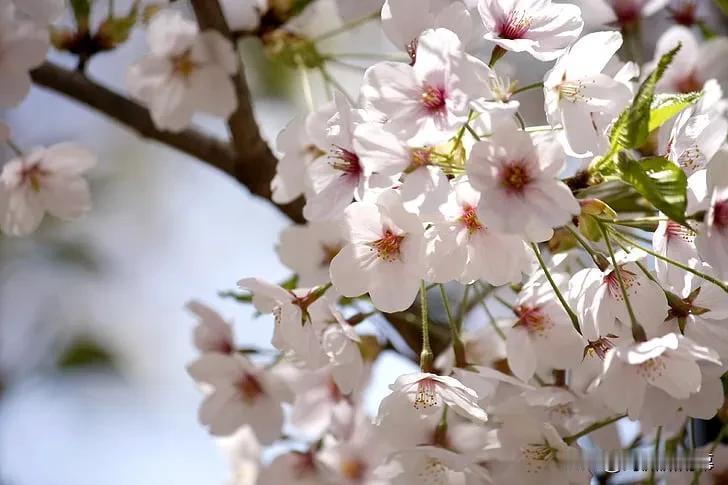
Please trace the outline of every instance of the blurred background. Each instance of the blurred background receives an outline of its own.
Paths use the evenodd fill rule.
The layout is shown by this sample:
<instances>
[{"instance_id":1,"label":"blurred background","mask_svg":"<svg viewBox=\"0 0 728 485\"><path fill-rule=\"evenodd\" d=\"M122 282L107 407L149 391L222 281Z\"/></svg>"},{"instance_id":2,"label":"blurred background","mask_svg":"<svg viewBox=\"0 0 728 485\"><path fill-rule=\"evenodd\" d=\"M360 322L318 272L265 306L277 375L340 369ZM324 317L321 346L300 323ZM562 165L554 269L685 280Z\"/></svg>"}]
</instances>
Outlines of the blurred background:
<instances>
[{"instance_id":1,"label":"blurred background","mask_svg":"<svg viewBox=\"0 0 728 485\"><path fill-rule=\"evenodd\" d=\"M270 203L250 196L236 181L206 165L156 143L146 141L78 103L37 87L20 107L2 114L13 130L15 142L23 149L70 140L88 145L101 162L91 175L94 209L84 221L67 224L46 218L40 231L27 239L0 238L0 485L98 485L223 483L230 473L225 458L195 417L201 396L184 368L197 355L190 341L195 319L182 308L192 297L208 303L233 322L239 345L269 347L272 324L269 318L253 319L253 309L217 297L217 291L232 289L241 277L254 276L277 282L289 276L273 250L280 231L289 223ZM244 41L243 54L254 96L256 113L265 138L270 142L294 115L305 110L298 72L267 60L257 40ZM126 68L146 52L143 29L137 29L128 42L113 52L95 57L88 66L90 78L123 93ZM337 36L328 41L331 52L394 52L373 21L351 34ZM391 353L378 361L368 399L372 412L392 380L412 364ZM534 62L525 56L511 55L498 66L523 85L538 81L550 64ZM544 123L541 93L532 90L522 97L524 118L531 124ZM332 65L331 71L350 94L355 94L364 69ZM320 34L339 23L330 4L306 27ZM227 136L223 121L199 117L197 124L221 136ZM319 75L310 75L317 103L327 99ZM76 65L73 58L51 53L51 59L68 67ZM487 60L490 47L473 50ZM12 158L10 151L2 151L0 164ZM126 10L129 2L119 1L116 8ZM97 8L99 17L106 14L105 8Z\"/></svg>"}]
</instances>

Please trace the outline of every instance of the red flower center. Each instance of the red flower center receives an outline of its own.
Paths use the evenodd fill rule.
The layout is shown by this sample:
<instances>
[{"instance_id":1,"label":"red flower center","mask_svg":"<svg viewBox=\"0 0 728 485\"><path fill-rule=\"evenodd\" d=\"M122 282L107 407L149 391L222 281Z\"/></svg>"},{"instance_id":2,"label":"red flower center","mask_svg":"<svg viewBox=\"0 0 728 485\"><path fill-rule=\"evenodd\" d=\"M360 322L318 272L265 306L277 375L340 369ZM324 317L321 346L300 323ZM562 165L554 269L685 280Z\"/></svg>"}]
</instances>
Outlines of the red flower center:
<instances>
[{"instance_id":1,"label":"red flower center","mask_svg":"<svg viewBox=\"0 0 728 485\"><path fill-rule=\"evenodd\" d=\"M676 90L681 93L687 93L701 91L703 87L703 83L701 81L698 77L695 71L691 71L690 73L677 81L675 85Z\"/></svg>"},{"instance_id":2,"label":"red flower center","mask_svg":"<svg viewBox=\"0 0 728 485\"><path fill-rule=\"evenodd\" d=\"M500 38L514 40L523 38L530 27L532 23L532 18L522 11L511 11L505 19L501 20L500 24L498 28Z\"/></svg>"},{"instance_id":3,"label":"red flower center","mask_svg":"<svg viewBox=\"0 0 728 485\"><path fill-rule=\"evenodd\" d=\"M245 401L249 403L253 402L261 396L265 394L264 390L257 377L251 374L246 373L237 384L237 388Z\"/></svg>"},{"instance_id":4,"label":"red flower center","mask_svg":"<svg viewBox=\"0 0 728 485\"><path fill-rule=\"evenodd\" d=\"M697 10L697 2L694 0L683 0L678 2L677 6L668 9L674 21L679 24L690 27L696 24L697 20L696 12Z\"/></svg>"},{"instance_id":5,"label":"red flower center","mask_svg":"<svg viewBox=\"0 0 728 485\"><path fill-rule=\"evenodd\" d=\"M479 220L476 212L476 208L469 205L463 206L463 211L459 221L468 231L469 235L472 235L480 230L484 229L484 227Z\"/></svg>"},{"instance_id":6,"label":"red flower center","mask_svg":"<svg viewBox=\"0 0 728 485\"><path fill-rule=\"evenodd\" d=\"M523 162L513 162L508 164L501 170L500 177L501 185L510 192L518 193L522 193L524 189L531 181L529 170Z\"/></svg>"},{"instance_id":7,"label":"red flower center","mask_svg":"<svg viewBox=\"0 0 728 485\"><path fill-rule=\"evenodd\" d=\"M716 228L722 232L728 231L728 199L721 201L717 202L714 207L713 223Z\"/></svg>"},{"instance_id":8,"label":"red flower center","mask_svg":"<svg viewBox=\"0 0 728 485\"><path fill-rule=\"evenodd\" d=\"M426 85L421 95L421 100L422 104L427 111L431 113L435 113L443 111L446 105L446 94L444 88L430 85Z\"/></svg>"},{"instance_id":9,"label":"red flower center","mask_svg":"<svg viewBox=\"0 0 728 485\"><path fill-rule=\"evenodd\" d=\"M337 170L344 172L347 175L358 176L361 174L362 170L358 155L349 150L333 144L330 153L329 160L332 167Z\"/></svg>"},{"instance_id":10,"label":"red flower center","mask_svg":"<svg viewBox=\"0 0 728 485\"><path fill-rule=\"evenodd\" d=\"M21 183L30 185L31 189L36 192L40 191L42 184L42 179L49 174L48 172L41 168L37 163L24 168L21 172Z\"/></svg>"},{"instance_id":11,"label":"red flower center","mask_svg":"<svg viewBox=\"0 0 728 485\"><path fill-rule=\"evenodd\" d=\"M373 242L369 243L371 250L376 250L378 258L388 262L392 262L400 258L400 248L405 236L403 235L396 235L388 228L383 234L381 238Z\"/></svg>"},{"instance_id":12,"label":"red flower center","mask_svg":"<svg viewBox=\"0 0 728 485\"><path fill-rule=\"evenodd\" d=\"M619 301L623 301L623 296L616 271L612 271L603 277L603 282L606 283L611 297ZM636 274L627 270L622 266L620 266L620 272L625 288L627 291L634 286L640 286L641 284L638 279Z\"/></svg>"}]
</instances>

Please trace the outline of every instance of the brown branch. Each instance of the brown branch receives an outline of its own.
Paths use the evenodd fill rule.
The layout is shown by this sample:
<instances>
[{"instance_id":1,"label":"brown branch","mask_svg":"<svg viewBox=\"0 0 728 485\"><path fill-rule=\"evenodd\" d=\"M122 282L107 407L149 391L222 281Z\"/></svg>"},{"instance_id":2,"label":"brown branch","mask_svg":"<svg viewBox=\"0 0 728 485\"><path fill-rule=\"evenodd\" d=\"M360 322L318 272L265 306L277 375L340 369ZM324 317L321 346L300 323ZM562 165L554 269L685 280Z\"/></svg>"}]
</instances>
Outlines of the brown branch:
<instances>
[{"instance_id":1,"label":"brown branch","mask_svg":"<svg viewBox=\"0 0 728 485\"><path fill-rule=\"evenodd\" d=\"M228 171L235 165L235 153L227 143L193 129L188 129L178 133L159 130L155 127L147 109L125 97L95 83L79 72L66 69L46 61L39 67L30 72L36 84L53 90L92 107L133 130L143 137L155 140L202 160L224 171Z\"/></svg>"},{"instance_id":2,"label":"brown branch","mask_svg":"<svg viewBox=\"0 0 728 485\"><path fill-rule=\"evenodd\" d=\"M256 123L252 120L253 126L250 131L258 134L258 142L251 143L251 149L240 151L240 155L226 142L192 128L175 133L156 128L147 109L135 102L91 80L81 73L61 67L48 62L30 72L35 84L48 88L86 105L106 115L136 132L143 137L163 143L200 160L232 176L255 195L271 200L270 182L275 172L276 159L260 137ZM277 207L290 218L298 223L302 221L302 200L290 204ZM241 104L246 102L244 97Z\"/></svg>"}]
</instances>

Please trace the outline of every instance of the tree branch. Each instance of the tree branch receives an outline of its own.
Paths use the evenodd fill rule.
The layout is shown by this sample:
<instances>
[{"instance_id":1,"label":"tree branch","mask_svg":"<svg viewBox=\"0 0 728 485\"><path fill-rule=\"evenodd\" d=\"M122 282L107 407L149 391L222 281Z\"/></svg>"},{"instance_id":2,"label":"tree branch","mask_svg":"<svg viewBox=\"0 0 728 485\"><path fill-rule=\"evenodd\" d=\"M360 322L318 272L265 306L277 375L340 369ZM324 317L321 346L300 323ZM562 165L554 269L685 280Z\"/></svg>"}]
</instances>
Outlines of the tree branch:
<instances>
[{"instance_id":1,"label":"tree branch","mask_svg":"<svg viewBox=\"0 0 728 485\"><path fill-rule=\"evenodd\" d=\"M48 88L95 109L133 130L143 137L163 143L200 160L232 176L256 195L270 200L271 196L270 182L275 174L276 159L260 136L257 125L253 119L251 132L257 133L259 141L250 145L253 149L243 150L238 153L226 142L192 128L175 133L156 128L147 109L135 102L111 90L96 83L81 73L60 67L50 62L46 62L30 73L35 84ZM302 200L283 206L276 206L290 218L298 223L302 221ZM241 98L240 103L249 103L249 98ZM265 147L263 155L261 145Z\"/></svg>"},{"instance_id":2,"label":"tree branch","mask_svg":"<svg viewBox=\"0 0 728 485\"><path fill-rule=\"evenodd\" d=\"M228 143L194 129L187 129L178 133L160 130L155 127L147 109L123 96L95 83L79 72L66 69L46 61L45 63L31 72L32 79L36 84L56 91L100 111L146 138L152 139L173 147L189 155L205 161L217 168L227 172L234 166L236 155Z\"/></svg>"}]
</instances>

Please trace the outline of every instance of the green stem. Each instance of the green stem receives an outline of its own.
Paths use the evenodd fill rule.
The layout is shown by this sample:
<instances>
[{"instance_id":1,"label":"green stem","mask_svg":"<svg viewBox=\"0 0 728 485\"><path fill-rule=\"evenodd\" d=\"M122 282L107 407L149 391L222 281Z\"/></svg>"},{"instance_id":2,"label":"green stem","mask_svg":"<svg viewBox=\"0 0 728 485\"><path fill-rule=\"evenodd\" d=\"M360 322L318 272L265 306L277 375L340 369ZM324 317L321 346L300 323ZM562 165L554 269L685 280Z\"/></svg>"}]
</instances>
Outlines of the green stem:
<instances>
[{"instance_id":1,"label":"green stem","mask_svg":"<svg viewBox=\"0 0 728 485\"><path fill-rule=\"evenodd\" d=\"M451 311L448 297L443 284L439 284L442 299L446 312L450 329L452 345L455 357L455 366L459 368L467 367L467 362L464 345L460 337L459 329L457 323L453 317Z\"/></svg>"},{"instance_id":2,"label":"green stem","mask_svg":"<svg viewBox=\"0 0 728 485\"><path fill-rule=\"evenodd\" d=\"M311 40L315 43L320 41L346 32L377 18L380 16L380 12L377 11L364 17L354 20L332 30L319 35Z\"/></svg>"},{"instance_id":3,"label":"green stem","mask_svg":"<svg viewBox=\"0 0 728 485\"><path fill-rule=\"evenodd\" d=\"M498 61L505 55L507 51L497 44L493 49L491 55L488 65L492 69Z\"/></svg>"},{"instance_id":4,"label":"green stem","mask_svg":"<svg viewBox=\"0 0 728 485\"><path fill-rule=\"evenodd\" d=\"M462 299L458 309L456 321L457 329L459 333L462 329L463 321L468 307L467 305L470 288L470 285L466 285L464 291Z\"/></svg>"},{"instance_id":5,"label":"green stem","mask_svg":"<svg viewBox=\"0 0 728 485\"><path fill-rule=\"evenodd\" d=\"M344 95L351 105L355 105L354 101L351 97L336 79L322 66L320 69L321 74L325 81L330 84L336 89Z\"/></svg>"},{"instance_id":6,"label":"green stem","mask_svg":"<svg viewBox=\"0 0 728 485\"><path fill-rule=\"evenodd\" d=\"M578 439L606 426L618 421L626 416L626 414L621 414L616 416L597 422L572 435L563 438L564 442L568 445L570 445L577 441Z\"/></svg>"},{"instance_id":7,"label":"green stem","mask_svg":"<svg viewBox=\"0 0 728 485\"><path fill-rule=\"evenodd\" d=\"M13 141L9 139L4 142L8 145L8 146L16 155L17 156L22 158L23 156L23 152L18 145L13 142Z\"/></svg>"},{"instance_id":8,"label":"green stem","mask_svg":"<svg viewBox=\"0 0 728 485\"><path fill-rule=\"evenodd\" d=\"M514 115L520 126L522 130L526 131L526 126L524 118L521 115L517 110L514 114Z\"/></svg>"},{"instance_id":9,"label":"green stem","mask_svg":"<svg viewBox=\"0 0 728 485\"><path fill-rule=\"evenodd\" d=\"M494 299L510 310L515 313L515 307L509 302L498 295L494 293L493 297Z\"/></svg>"},{"instance_id":10,"label":"green stem","mask_svg":"<svg viewBox=\"0 0 728 485\"><path fill-rule=\"evenodd\" d=\"M659 457L659 452L661 436L662 428L661 426L658 426L657 431L655 442L653 458L653 465L651 468L649 477L648 482L651 485L655 485L655 478L657 465Z\"/></svg>"},{"instance_id":11,"label":"green stem","mask_svg":"<svg viewBox=\"0 0 728 485\"><path fill-rule=\"evenodd\" d=\"M342 53L331 53L321 54L322 57L327 60L332 59L346 58L350 59L369 60L378 61L387 60L399 62L406 62L410 60L407 56L397 53L377 53L355 52L346 52Z\"/></svg>"},{"instance_id":12,"label":"green stem","mask_svg":"<svg viewBox=\"0 0 728 485\"><path fill-rule=\"evenodd\" d=\"M521 93L532 89L541 88L543 87L543 82L539 82L531 84L530 84L515 90L511 93L513 95Z\"/></svg>"},{"instance_id":13,"label":"green stem","mask_svg":"<svg viewBox=\"0 0 728 485\"><path fill-rule=\"evenodd\" d=\"M494 316L488 307L485 300L481 300L481 304L485 312L489 319L490 324L493 326L494 330L500 338L504 341L506 340L506 336L502 329L498 325Z\"/></svg>"},{"instance_id":14,"label":"green stem","mask_svg":"<svg viewBox=\"0 0 728 485\"><path fill-rule=\"evenodd\" d=\"M684 264L666 257L650 249L646 248L616 231L611 231L614 236L628 244L641 250L654 257L674 266L698 276L707 281L716 285L728 293L728 282L723 281L688 266Z\"/></svg>"},{"instance_id":15,"label":"green stem","mask_svg":"<svg viewBox=\"0 0 728 485\"><path fill-rule=\"evenodd\" d=\"M420 365L422 372L431 372L433 369L433 353L430 345L429 332L429 322L428 309L427 288L423 279L420 286L420 299L422 323L422 349L420 357Z\"/></svg>"},{"instance_id":16,"label":"green stem","mask_svg":"<svg viewBox=\"0 0 728 485\"><path fill-rule=\"evenodd\" d=\"M311 85L307 70L300 56L296 56L296 63L298 67L301 78L302 85L302 89L304 94L304 98L309 112L313 112L315 108L313 98Z\"/></svg>"},{"instance_id":17,"label":"green stem","mask_svg":"<svg viewBox=\"0 0 728 485\"><path fill-rule=\"evenodd\" d=\"M598 225L603 235L612 263L613 271L615 272L620 288L631 322L631 327L634 340L638 342L643 342L647 340L645 332L641 325L638 323L623 280L620 266L618 265L615 254L612 247L608 231L605 225L601 221Z\"/></svg>"},{"instance_id":18,"label":"green stem","mask_svg":"<svg viewBox=\"0 0 728 485\"><path fill-rule=\"evenodd\" d=\"M482 140L481 139L480 135L477 134L474 129L470 126L469 122L466 122L464 126L471 135L478 141Z\"/></svg>"},{"instance_id":19,"label":"green stem","mask_svg":"<svg viewBox=\"0 0 728 485\"><path fill-rule=\"evenodd\" d=\"M608 267L608 263L605 257L600 253L594 250L591 246L586 240L582 238L578 231L573 228L569 225L563 227L565 227L574 237L577 241L590 256L599 269L603 271Z\"/></svg>"},{"instance_id":20,"label":"green stem","mask_svg":"<svg viewBox=\"0 0 728 485\"><path fill-rule=\"evenodd\" d=\"M539 264L558 299L571 320L573 326L580 335L582 334L577 316L573 310L571 309L554 280L549 270L544 261L537 243L531 243L531 246L537 258Z\"/></svg>"}]
</instances>

